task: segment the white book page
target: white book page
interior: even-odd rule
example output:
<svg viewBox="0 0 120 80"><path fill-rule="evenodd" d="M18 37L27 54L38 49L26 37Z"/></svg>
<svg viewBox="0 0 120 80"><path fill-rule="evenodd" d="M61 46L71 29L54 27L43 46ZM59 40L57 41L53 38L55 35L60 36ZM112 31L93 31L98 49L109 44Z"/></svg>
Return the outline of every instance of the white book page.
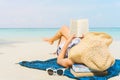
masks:
<svg viewBox="0 0 120 80"><path fill-rule="evenodd" d="M88 19L81 19L79 20L71 20L70 29L70 36L72 34L76 34L76 37L82 37L82 34L84 34L88 32L89 30L89 29L88 25L89 27L88 23Z"/></svg>
<svg viewBox="0 0 120 80"><path fill-rule="evenodd" d="M77 34L77 21L75 20L71 20L70 27L70 35Z"/></svg>
<svg viewBox="0 0 120 80"><path fill-rule="evenodd" d="M77 36L82 37L82 34L84 34L88 32L89 30L88 23L88 19L79 19L81 20L77 20L77 25L78 31L77 32Z"/></svg>

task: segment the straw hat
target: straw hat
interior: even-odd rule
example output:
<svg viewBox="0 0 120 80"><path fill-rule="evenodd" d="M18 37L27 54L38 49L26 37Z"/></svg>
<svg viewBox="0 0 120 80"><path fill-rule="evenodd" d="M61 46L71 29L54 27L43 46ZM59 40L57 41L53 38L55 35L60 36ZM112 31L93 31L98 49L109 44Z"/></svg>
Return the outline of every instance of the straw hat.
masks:
<svg viewBox="0 0 120 80"><path fill-rule="evenodd" d="M90 68L93 69L100 71L103 71L107 69L113 64L115 60L111 55L108 49L109 46L112 42L112 37L109 35L105 33L99 32L88 32L84 37L79 44L71 48L70 52L69 53L68 58L69 58L75 63L83 63Z"/></svg>

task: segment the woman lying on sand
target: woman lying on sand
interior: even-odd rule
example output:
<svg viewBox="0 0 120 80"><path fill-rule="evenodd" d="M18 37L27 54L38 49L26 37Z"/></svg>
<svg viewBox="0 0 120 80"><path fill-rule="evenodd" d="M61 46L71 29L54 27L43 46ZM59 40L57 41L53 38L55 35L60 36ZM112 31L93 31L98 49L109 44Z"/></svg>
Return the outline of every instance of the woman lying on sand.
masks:
<svg viewBox="0 0 120 80"><path fill-rule="evenodd" d="M70 32L69 29L67 26L62 26L58 32L53 37L49 38L45 38L44 41L46 41L49 42L52 45L54 43L54 41L59 40L59 43L58 44L57 52L56 52L58 56L57 58L57 62L60 65L64 67L69 67L72 66L74 63L83 63L88 66L88 67L96 69L96 70L102 71L106 69L109 67L114 63L114 58L111 55L109 55L109 53L107 49L109 44L110 44L112 41L109 41L109 42L107 40L110 40L111 37L110 37L107 35L107 37L106 36L102 36L102 38L105 38L104 40L106 40L102 42L102 40L100 38L99 41L95 41L94 39L93 42L90 43L88 42L87 44L87 41L85 43L83 43L85 40L89 39L87 38L88 36L85 35L81 37L79 37L79 38L75 37L75 35L71 35L70 37L69 32ZM96 50L94 50L92 51L92 49L97 49L100 52L102 51L102 53L106 53L104 54L104 58L100 57L99 61L101 61L101 62L95 62L98 61L98 59L95 60L95 57L94 57L95 55L97 56L103 56L101 55L101 52L100 55L96 55L96 54L93 55L91 53L97 53L95 52ZM87 46L89 43L90 45L94 45L94 46L91 46L91 48L87 48L87 49L85 47L82 46L85 45ZM88 53L90 53L90 55L87 55L87 52L85 52L85 56L83 55L84 53L80 51L90 51L90 52L88 52ZM81 56L76 56L75 58L74 54L77 54ZM102 60L100 60L100 59L106 59L106 60L104 60L104 62L102 62ZM92 40L92 36L90 37L90 40ZM101 37L101 35L104 35L104 33L102 33L100 36ZM72 55L74 56L74 58L71 58ZM99 35L99 34L95 33L95 35ZM104 63L104 65L101 65L101 63ZM94 62L93 59L91 57L94 57ZM101 44L102 43L105 42L105 44ZM94 46L97 46L94 48ZM84 50L81 50L81 49L84 49ZM70 57L69 57L69 54L70 54ZM88 60L88 62L86 60ZM84 40L84 41L81 41ZM100 48L98 49L98 48ZM88 49L90 49L88 50ZM101 49L99 50L99 49ZM71 54L73 54L71 55ZM82 56L84 56L82 57ZM85 57L85 56L87 56ZM86 58L86 57L88 57ZM110 58L108 59L108 58ZM91 34L91 33L90 34ZM94 37L93 37L94 38ZM97 37L96 37L97 38ZM99 38L99 37L98 38ZM85 38L85 39L84 38ZM100 41L101 40L101 41ZM108 43L107 42L108 42ZM94 44L95 44L95 45ZM107 45L107 46L106 45ZM102 46L102 47L101 47ZM104 47L105 46L105 47ZM97 48L96 48L97 47ZM104 49L103 49L104 48ZM85 50L86 49L86 50ZM100 51L101 50L101 51ZM92 51L92 52L91 52ZM82 53L83 53L83 54ZM108 53L108 54L107 54ZM89 57L90 57L90 58ZM92 60L91 59L92 59ZM109 60L109 61L108 60Z"/></svg>
<svg viewBox="0 0 120 80"><path fill-rule="evenodd" d="M72 65L73 63L67 56L68 51L68 49L69 51L68 46L73 39L74 39L73 43L72 42L70 47L71 48L80 42L80 38L75 39L74 36L75 35L69 36L69 28L66 26L62 26L60 30L52 37L48 39L48 38L43 39L46 41L47 41L52 45L54 42L55 41L59 39L58 48L57 47L57 52L56 52L58 56L57 59L57 63L65 67L68 67ZM72 46L72 44L73 44L75 45Z"/></svg>

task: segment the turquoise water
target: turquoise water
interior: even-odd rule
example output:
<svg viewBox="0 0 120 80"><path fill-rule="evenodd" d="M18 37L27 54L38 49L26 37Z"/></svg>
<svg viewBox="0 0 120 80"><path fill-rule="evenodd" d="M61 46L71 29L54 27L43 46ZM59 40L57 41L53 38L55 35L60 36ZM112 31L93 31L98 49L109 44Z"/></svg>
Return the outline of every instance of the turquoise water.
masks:
<svg viewBox="0 0 120 80"><path fill-rule="evenodd" d="M59 29L60 28L0 28L0 39L5 39L10 38L8 39L13 38L24 38L22 39L27 38L36 38L49 37L54 35ZM109 34L114 38L112 39L119 40L120 40L120 28L90 28L89 31L95 32L93 31L98 32L105 32Z"/></svg>

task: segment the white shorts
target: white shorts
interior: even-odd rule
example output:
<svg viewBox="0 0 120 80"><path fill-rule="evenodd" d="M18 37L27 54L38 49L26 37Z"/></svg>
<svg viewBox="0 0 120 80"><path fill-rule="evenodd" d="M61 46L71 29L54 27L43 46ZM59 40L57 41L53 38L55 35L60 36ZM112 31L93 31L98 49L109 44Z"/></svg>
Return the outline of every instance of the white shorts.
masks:
<svg viewBox="0 0 120 80"><path fill-rule="evenodd" d="M67 48L65 57L68 57L69 50L74 46L80 42L80 38L74 38L68 46L68 48ZM56 52L58 56L60 54L61 50L63 47L65 43L66 42L64 42L60 43L60 45L58 47Z"/></svg>

